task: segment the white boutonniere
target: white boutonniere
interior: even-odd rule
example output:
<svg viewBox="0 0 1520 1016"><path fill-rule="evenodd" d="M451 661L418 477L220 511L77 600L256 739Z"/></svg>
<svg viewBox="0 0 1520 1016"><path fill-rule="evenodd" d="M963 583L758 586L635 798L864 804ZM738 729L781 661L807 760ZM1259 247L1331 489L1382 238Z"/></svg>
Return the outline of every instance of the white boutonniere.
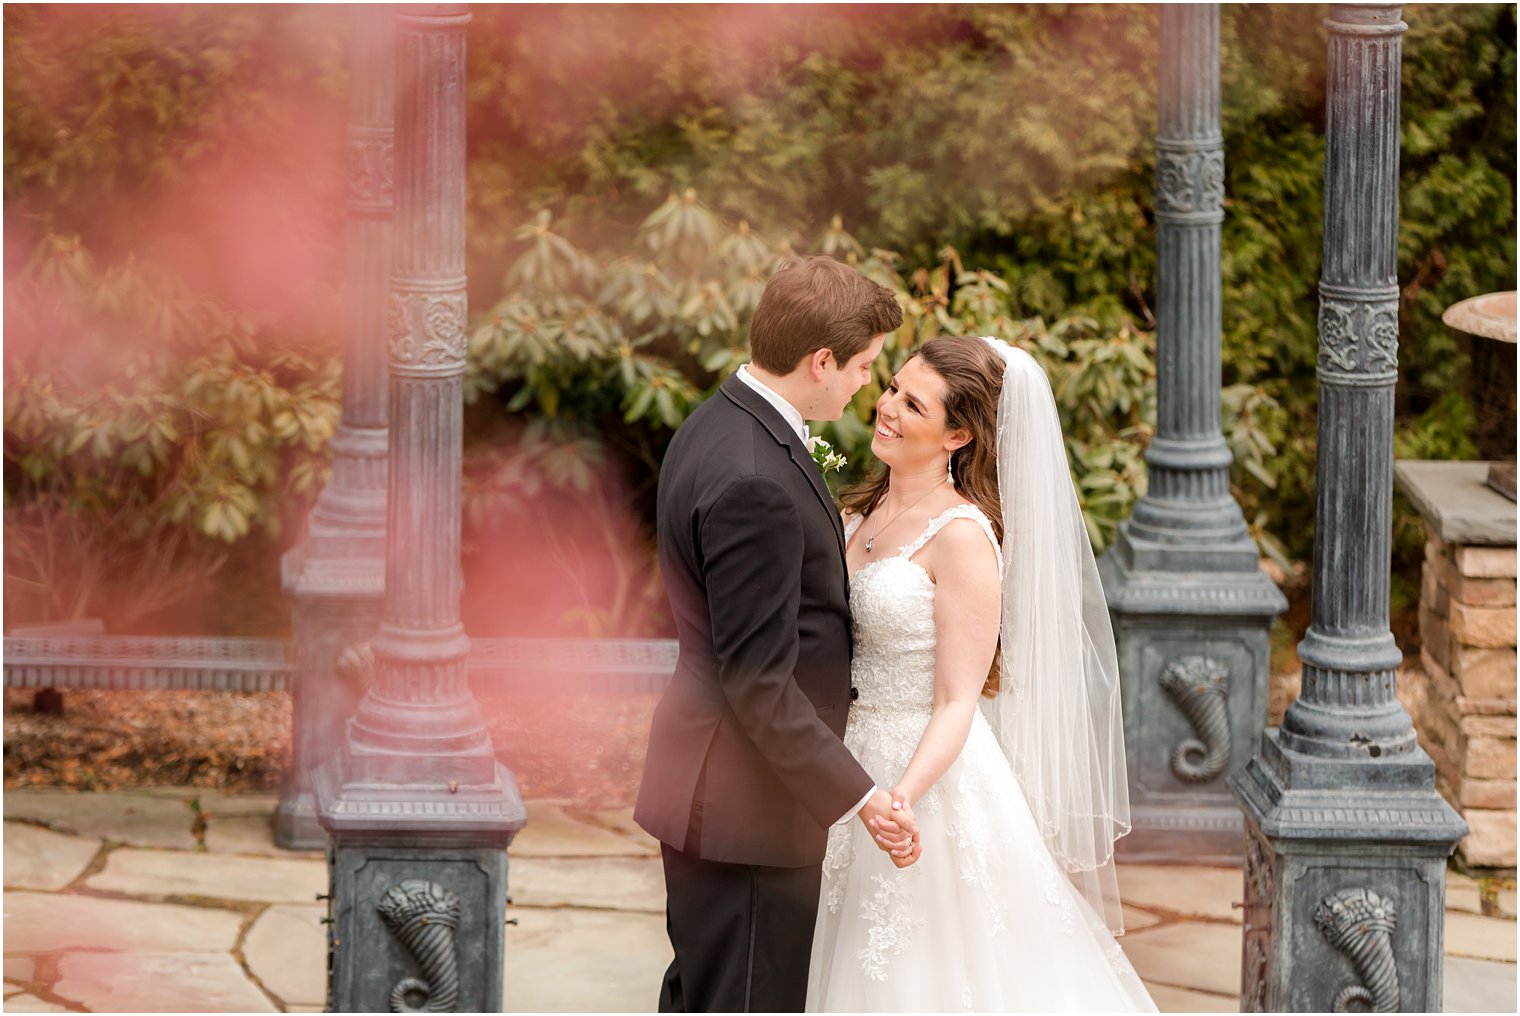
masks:
<svg viewBox="0 0 1520 1016"><path fill-rule="evenodd" d="M830 443L824 438L817 436L810 436L804 440L809 452L822 473L826 475L847 465L847 457L833 449Z"/></svg>

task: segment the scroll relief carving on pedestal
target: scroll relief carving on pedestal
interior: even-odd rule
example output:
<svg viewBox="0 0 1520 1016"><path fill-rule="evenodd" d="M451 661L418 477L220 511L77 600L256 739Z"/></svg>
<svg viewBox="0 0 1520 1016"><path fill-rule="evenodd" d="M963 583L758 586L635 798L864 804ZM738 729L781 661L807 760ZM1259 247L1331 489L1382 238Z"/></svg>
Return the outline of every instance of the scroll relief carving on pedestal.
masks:
<svg viewBox="0 0 1520 1016"><path fill-rule="evenodd" d="M1375 304L1322 297L1319 312L1320 351L1319 369L1345 373L1387 374L1397 371L1398 320L1396 304Z"/></svg>
<svg viewBox="0 0 1520 1016"><path fill-rule="evenodd" d="M1347 1012L1352 1001L1360 1001L1369 1007L1369 1012L1399 1012L1399 987L1392 938L1396 923L1395 907L1392 900L1365 888L1349 888L1326 896L1315 909L1314 921L1335 948L1349 957L1361 982L1343 988L1335 997L1332 1008L1336 1012Z"/></svg>
<svg viewBox="0 0 1520 1016"><path fill-rule="evenodd" d="M464 293L425 294L392 292L390 300L389 321L392 360L406 366L443 367L462 365L466 350L465 320L466 316L466 299Z"/></svg>
<svg viewBox="0 0 1520 1016"><path fill-rule="evenodd" d="M1161 685L1189 720L1198 736L1180 741L1172 750L1171 768L1177 779L1190 783L1201 783L1215 779L1223 773L1228 765L1231 751L1228 705L1229 671L1226 665L1210 657L1186 656L1170 662L1163 670L1159 680Z"/></svg>
<svg viewBox="0 0 1520 1016"><path fill-rule="evenodd" d="M395 149L393 138L361 137L349 137L347 144L348 164L348 196L351 203L368 206L386 206L392 202L394 179Z"/></svg>
<svg viewBox="0 0 1520 1016"><path fill-rule="evenodd" d="M1222 150L1211 150L1184 152L1160 151L1157 155L1156 179L1157 211L1182 213L1215 212L1222 209L1224 196L1224 156Z"/></svg>
<svg viewBox="0 0 1520 1016"><path fill-rule="evenodd" d="M461 908L457 894L430 881L413 879L401 882L387 891L377 907L387 927L411 952L422 972L422 977L405 977L393 986L390 997L390 1011L396 1013L435 1012L454 1012L458 1004L460 983L455 941Z"/></svg>
<svg viewBox="0 0 1520 1016"><path fill-rule="evenodd" d="M1247 836L1244 863L1244 882L1246 897L1243 910L1243 980L1242 1011L1265 1012L1267 1008L1271 924L1274 901L1274 875L1270 855L1259 839L1253 836Z"/></svg>

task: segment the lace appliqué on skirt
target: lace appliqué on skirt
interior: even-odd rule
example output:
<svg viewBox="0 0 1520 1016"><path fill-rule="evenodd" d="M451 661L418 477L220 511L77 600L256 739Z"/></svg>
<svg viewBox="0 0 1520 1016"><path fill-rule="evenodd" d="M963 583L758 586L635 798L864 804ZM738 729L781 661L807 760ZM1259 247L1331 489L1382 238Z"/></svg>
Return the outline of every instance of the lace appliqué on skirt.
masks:
<svg viewBox="0 0 1520 1016"><path fill-rule="evenodd" d="M853 828L852 823L837 825L829 829L822 874L824 889L824 901L829 912L837 915L842 905L848 882L843 876L854 861L852 836Z"/></svg>
<svg viewBox="0 0 1520 1016"><path fill-rule="evenodd" d="M895 871L892 875L876 874L870 879L876 888L870 899L862 902L859 917L870 923L867 944L858 954L864 973L872 980L883 981L887 979L887 954L898 955L908 946L914 933L923 923L913 917L911 884L917 874L912 867Z"/></svg>

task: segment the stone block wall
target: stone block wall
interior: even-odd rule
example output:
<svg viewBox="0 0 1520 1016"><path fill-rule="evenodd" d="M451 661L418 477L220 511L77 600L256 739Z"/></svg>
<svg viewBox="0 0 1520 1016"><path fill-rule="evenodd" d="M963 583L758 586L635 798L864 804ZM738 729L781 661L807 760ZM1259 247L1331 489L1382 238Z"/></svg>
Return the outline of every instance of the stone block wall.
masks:
<svg viewBox="0 0 1520 1016"><path fill-rule="evenodd" d="M1421 745L1436 763L1438 789L1464 816L1471 830L1458 846L1458 853L1469 866L1512 868L1516 866L1516 591L1516 547L1453 545L1432 534L1426 545L1419 613L1422 668L1407 668L1399 675L1401 697L1413 717Z"/></svg>

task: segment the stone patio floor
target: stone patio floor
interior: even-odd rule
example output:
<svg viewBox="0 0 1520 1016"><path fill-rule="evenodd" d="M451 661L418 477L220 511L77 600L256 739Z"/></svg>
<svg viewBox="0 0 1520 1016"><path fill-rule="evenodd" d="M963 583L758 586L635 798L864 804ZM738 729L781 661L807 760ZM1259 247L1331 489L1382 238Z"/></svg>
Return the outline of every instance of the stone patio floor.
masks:
<svg viewBox="0 0 1520 1016"><path fill-rule="evenodd" d="M16 790L4 794L4 1009L8 1011L321 1011L324 999L325 936L316 894L326 891L325 867L321 853L280 851L272 842L273 795L228 795L205 790L164 789L104 793ZM511 847L510 883L518 925L507 928L505 965L506 1011L652 1011L669 950L664 931L662 882L656 844L631 823L629 812L578 812L565 802L529 801L530 824ZM1129 931L1120 941L1163 1011L1235 1011L1238 1006L1241 876L1237 868L1125 865L1119 871ZM1445 935L1445 1010L1516 1012L1515 893L1500 893L1500 917L1482 916L1476 882L1452 873L1448 883Z"/></svg>

